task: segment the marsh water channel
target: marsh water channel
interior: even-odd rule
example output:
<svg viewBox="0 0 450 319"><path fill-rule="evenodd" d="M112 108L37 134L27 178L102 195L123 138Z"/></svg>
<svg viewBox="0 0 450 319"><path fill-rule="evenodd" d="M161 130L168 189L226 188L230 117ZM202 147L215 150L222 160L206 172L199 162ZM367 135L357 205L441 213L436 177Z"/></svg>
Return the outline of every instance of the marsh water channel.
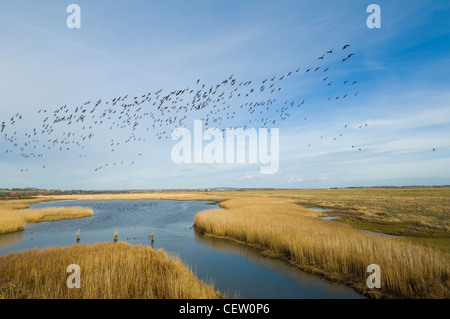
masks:
<svg viewBox="0 0 450 319"><path fill-rule="evenodd" d="M113 240L114 230L118 230L119 240L135 244L151 245L156 249L162 248L167 252L176 253L185 264L189 265L199 278L209 283L213 283L217 289L231 297L246 298L300 299L305 298L365 298L348 287L328 281L317 276L294 269L285 262L265 257L252 248L225 240L207 238L195 232L192 226L195 214L205 209L218 208L218 205L203 201L145 200L74 201L43 202L29 206L31 208L85 206L93 209L93 216L86 218L28 224L24 231L4 235L0 235L0 255L27 249L54 246L68 246L76 243L76 232L80 230L80 243L109 242ZM152 230L154 231L154 242L150 241Z"/></svg>

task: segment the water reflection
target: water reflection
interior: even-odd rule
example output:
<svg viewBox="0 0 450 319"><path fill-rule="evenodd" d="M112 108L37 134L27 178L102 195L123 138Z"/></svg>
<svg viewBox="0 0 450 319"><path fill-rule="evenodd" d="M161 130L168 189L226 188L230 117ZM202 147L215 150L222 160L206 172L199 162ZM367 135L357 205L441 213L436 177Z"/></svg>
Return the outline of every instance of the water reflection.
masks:
<svg viewBox="0 0 450 319"><path fill-rule="evenodd" d="M21 243L23 240L25 235L23 231L22 231L11 233L0 235L0 249L8 247L12 247L17 245Z"/></svg>

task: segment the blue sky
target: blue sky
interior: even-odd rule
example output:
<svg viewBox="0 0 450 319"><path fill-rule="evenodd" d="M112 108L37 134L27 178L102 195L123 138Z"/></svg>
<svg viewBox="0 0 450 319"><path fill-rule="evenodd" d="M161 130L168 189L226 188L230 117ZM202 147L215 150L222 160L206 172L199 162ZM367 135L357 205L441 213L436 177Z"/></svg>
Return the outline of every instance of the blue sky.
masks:
<svg viewBox="0 0 450 319"><path fill-rule="evenodd" d="M450 3L443 1L346 1L57 1L3 1L0 5L0 125L4 120L8 125L0 135L0 187L27 187L73 189L145 189L235 187L266 187L309 188L394 185L450 185L450 32ZM33 145L43 149L41 158L23 158L20 146L14 147L5 138L16 132L16 144L23 145L30 139L24 135L42 126L45 116L37 111L46 108L49 113L65 105L72 110L88 101L107 101L119 96L139 96L162 89L165 94L188 87L196 88L197 78L208 87L220 83L232 74L237 81L259 83L274 76L280 77L298 68L302 70L276 84L283 89L272 96L266 91L255 94L254 102L276 97L276 103L264 116L275 120L280 132L279 172L269 175L260 174L261 164L174 164L169 154L176 141L156 138L157 130L145 130L151 123L150 118L142 119L136 134L141 140L121 144L111 153L111 140L122 141L130 136L129 128L109 130L109 125L93 125L93 138L83 143L84 149L71 147L69 151L48 150L42 146L49 139L63 139L70 132L80 137L88 131L79 126L58 124L50 136L32 136L40 142L26 143L25 150ZM221 129L238 126L262 127L235 96L229 104L236 117L217 126ZM81 7L81 29L68 29L66 7L73 2ZM381 29L368 29L366 7L373 2L381 7ZM288 102L305 104L288 111L291 115L283 122L275 110ZM201 112L186 112L188 128L208 112L208 107ZM10 125L10 119L18 112L23 118ZM333 52L322 61L317 59L333 47ZM355 54L347 62L340 63L347 53ZM321 66L319 71L306 74L304 70ZM323 79L327 74L332 81L331 87ZM146 103L141 106L150 112L152 104ZM352 87L343 81L359 81ZM343 51L344 44L352 45ZM170 136L171 127L165 130Z"/></svg>

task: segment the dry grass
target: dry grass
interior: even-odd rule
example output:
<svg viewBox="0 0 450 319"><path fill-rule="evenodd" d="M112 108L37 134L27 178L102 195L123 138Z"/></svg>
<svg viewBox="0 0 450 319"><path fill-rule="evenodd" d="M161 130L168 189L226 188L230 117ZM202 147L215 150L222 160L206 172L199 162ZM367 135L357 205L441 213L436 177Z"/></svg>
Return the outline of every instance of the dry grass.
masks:
<svg viewBox="0 0 450 319"><path fill-rule="evenodd" d="M13 200L9 201L0 201L0 234L4 234L23 230L26 224L30 223L68 219L88 217L92 216L93 212L92 209L83 207L57 207L37 209L28 209L29 204L37 202L36 200Z"/></svg>
<svg viewBox="0 0 450 319"><path fill-rule="evenodd" d="M102 194L94 194L72 195L44 196L36 197L45 200L78 200L82 201L85 200L89 201L102 200L142 200L149 199L172 200L201 200L208 201L221 200L228 197L224 194L211 192L189 191L162 191L158 192L153 192L124 193Z"/></svg>
<svg viewBox="0 0 450 319"><path fill-rule="evenodd" d="M418 242L450 253L450 187L410 187L408 188L372 188L340 189L260 190L192 191L163 191L105 194L64 195L54 196L38 196L33 201L62 200L130 200L153 199L190 200L221 201L236 198L261 197L278 198L293 200L300 206L310 205L341 210L346 214L339 221L344 222L355 228L384 233L390 235L412 237Z"/></svg>
<svg viewBox="0 0 450 319"><path fill-rule="evenodd" d="M33 209L20 211L19 214L23 215L27 223L31 223L47 221L53 221L67 219L73 219L86 217L90 217L93 215L93 211L91 208L81 207L47 207L49 208Z"/></svg>
<svg viewBox="0 0 450 319"><path fill-rule="evenodd" d="M182 299L221 298L220 294L211 286L201 281L175 256L169 256L162 250L157 251L148 246L134 245L122 242L116 243L102 243L91 245L75 245L67 247L55 247L16 253L0 257L0 295L4 298L26 298L77 299L81 298L124 299L142 298L161 299ZM70 273L65 272L70 263L80 265L81 273L81 288L69 289L65 283Z"/></svg>
<svg viewBox="0 0 450 319"><path fill-rule="evenodd" d="M387 238L361 232L344 224L322 220L316 217L318 213L303 208L295 204L295 200L272 197L241 197L222 202L223 210L209 210L198 213L195 217L195 229L207 235L233 239L261 249L267 255L285 259L301 268L350 285L360 292L369 294L373 297L436 298L450 298L449 285L450 259L448 254L413 243L406 239ZM367 276L366 269L369 264L379 264L382 275L382 290L369 290L365 283Z"/></svg>
<svg viewBox="0 0 450 319"><path fill-rule="evenodd" d="M308 205L345 210L351 219L386 224L402 224L407 226L407 231L419 233L423 232L449 234L450 230L450 187L411 187L409 188L366 188L344 189L316 189L294 190L249 190L228 192L225 197L230 198L256 196L272 197L294 199L298 205Z"/></svg>
<svg viewBox="0 0 450 319"><path fill-rule="evenodd" d="M17 211L13 210L0 210L0 235L3 234L24 230L25 225L26 223L23 217L18 214Z"/></svg>
<svg viewBox="0 0 450 319"><path fill-rule="evenodd" d="M196 229L204 234L231 239L259 248L266 255L287 260L302 269L314 272L354 287L358 291L378 297L433 298L449 298L450 187L427 187L421 188L330 189L314 190L243 190L202 192L198 191L145 192L139 193L42 196L26 201L8 201L10 210L26 209L31 202L68 199L83 200L125 200L156 199L221 201L222 210L212 210L199 213L195 218ZM365 284L367 266L373 263L380 265L382 276L382 290L368 290ZM317 218L321 213L305 209L306 205L340 209L346 214L338 222L321 220ZM3 205L0 201L0 233L3 226L20 227L11 215L6 214L2 217ZM358 228L410 237L402 239L382 237L360 232ZM8 222L1 222L6 215L10 218Z"/></svg>
<svg viewBox="0 0 450 319"><path fill-rule="evenodd" d="M365 188L343 189L315 189L293 190L256 190L234 191L228 194L231 198L235 197L258 196L292 199L297 204L303 206L308 205L336 209L342 212L341 217L338 221L346 223L354 228L398 236L408 237L421 244L450 253L450 187L407 187L403 188Z"/></svg>

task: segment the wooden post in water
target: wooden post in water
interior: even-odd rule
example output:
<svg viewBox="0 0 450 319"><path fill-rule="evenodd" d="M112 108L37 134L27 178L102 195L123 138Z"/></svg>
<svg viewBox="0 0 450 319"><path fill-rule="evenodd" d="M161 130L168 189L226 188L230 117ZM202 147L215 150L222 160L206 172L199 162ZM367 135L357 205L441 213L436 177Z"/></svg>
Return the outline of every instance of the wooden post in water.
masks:
<svg viewBox="0 0 450 319"><path fill-rule="evenodd" d="M76 232L77 240L77 245L80 241L80 229Z"/></svg>
<svg viewBox="0 0 450 319"><path fill-rule="evenodd" d="M118 232L116 228L114 231L114 242L117 242L118 240Z"/></svg>
<svg viewBox="0 0 450 319"><path fill-rule="evenodd" d="M154 241L154 230L152 230L151 238L151 242L153 245Z"/></svg>

